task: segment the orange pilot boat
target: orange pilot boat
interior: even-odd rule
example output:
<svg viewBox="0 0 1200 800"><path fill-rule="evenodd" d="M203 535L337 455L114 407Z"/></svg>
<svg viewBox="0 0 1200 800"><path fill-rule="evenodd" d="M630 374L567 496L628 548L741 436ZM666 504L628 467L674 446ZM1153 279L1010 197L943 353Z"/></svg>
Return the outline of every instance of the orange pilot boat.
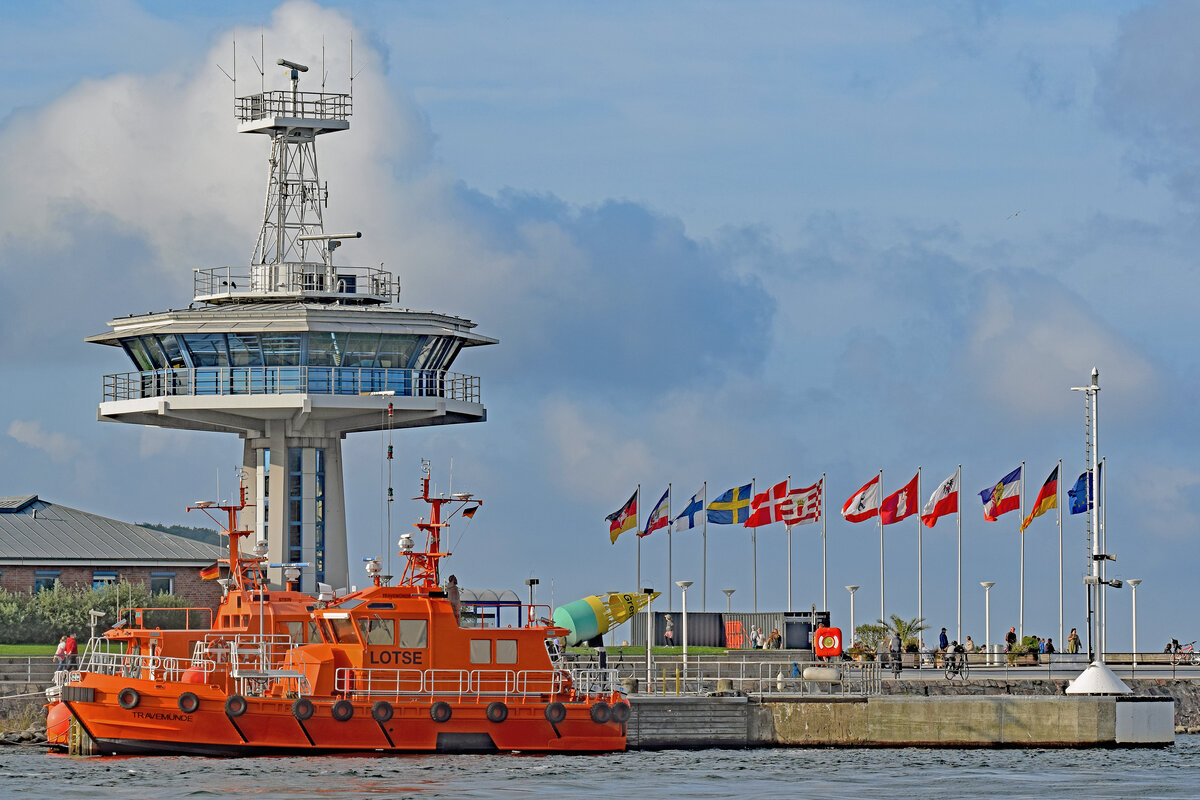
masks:
<svg viewBox="0 0 1200 800"><path fill-rule="evenodd" d="M452 575L444 589L439 583L444 505L474 502L461 497L433 497L427 471L419 498L430 505L429 520L416 523L427 541L421 552L407 533L399 544L406 563L399 586L384 585L377 560L367 564L373 585L344 596L302 600L303 620L296 619L296 604L281 596L276 611L268 615L264 557L245 557L235 545L240 531L231 531L231 595L243 595L242 606L259 604L258 630L217 628L172 639L196 639L188 660L147 653L115 653L93 639L61 692L61 705L69 711L81 752L222 755L351 751L414 752L598 752L624 750L630 709L610 670L571 673L561 661L557 640L568 631L542 622L550 617L549 607L529 606L506 628L497 606L494 616L460 600ZM233 612L227 595L217 616Z"/></svg>

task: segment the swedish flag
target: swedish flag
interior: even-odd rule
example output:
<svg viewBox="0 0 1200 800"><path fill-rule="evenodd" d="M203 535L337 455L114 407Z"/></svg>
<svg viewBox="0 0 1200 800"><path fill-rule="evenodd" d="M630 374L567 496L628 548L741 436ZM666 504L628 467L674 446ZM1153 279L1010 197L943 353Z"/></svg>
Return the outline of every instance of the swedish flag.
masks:
<svg viewBox="0 0 1200 800"><path fill-rule="evenodd" d="M752 484L748 484L728 490L707 506L707 521L714 524L742 524L749 518L750 509Z"/></svg>

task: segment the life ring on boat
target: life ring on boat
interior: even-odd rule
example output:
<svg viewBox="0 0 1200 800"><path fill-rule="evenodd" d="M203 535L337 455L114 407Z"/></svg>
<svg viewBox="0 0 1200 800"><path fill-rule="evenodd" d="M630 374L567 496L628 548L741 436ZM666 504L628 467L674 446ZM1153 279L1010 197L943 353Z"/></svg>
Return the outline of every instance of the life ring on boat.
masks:
<svg viewBox="0 0 1200 800"><path fill-rule="evenodd" d="M449 721L452 715L452 709L450 705L443 701L438 701L433 704L430 709L430 715L432 720L438 723L443 723Z"/></svg>
<svg viewBox="0 0 1200 800"><path fill-rule="evenodd" d="M546 719L553 724L561 723L566 719L566 707L560 702L555 701L547 705L544 712Z"/></svg>
<svg viewBox="0 0 1200 800"><path fill-rule="evenodd" d="M127 710L135 708L140 703L140 694L134 688L128 687L123 689L119 692L117 697L120 707Z"/></svg>
<svg viewBox="0 0 1200 800"><path fill-rule="evenodd" d="M177 702L178 708L185 713L193 713L199 708L199 697L194 693L189 691L180 695Z"/></svg>
<svg viewBox="0 0 1200 800"><path fill-rule="evenodd" d="M592 720L599 724L604 724L610 721L612 717L611 706L605 701L598 701L590 707L589 713Z"/></svg>
<svg viewBox="0 0 1200 800"><path fill-rule="evenodd" d="M612 720L622 724L626 723L630 719L631 713L631 707L629 703L624 701L619 701L612 704L610 708Z"/></svg>
<svg viewBox="0 0 1200 800"><path fill-rule="evenodd" d="M292 713L295 718L300 721L305 721L312 717L315 711L314 705L308 698L298 698L292 705Z"/></svg>
<svg viewBox="0 0 1200 800"><path fill-rule="evenodd" d="M343 722L351 719L354 712L354 708L351 702L344 699L340 699L334 703L331 709L331 715L336 721Z"/></svg>
<svg viewBox="0 0 1200 800"><path fill-rule="evenodd" d="M381 700L373 704L372 709L372 716L378 723L386 723L390 721L394 714L394 710L391 704L386 701Z"/></svg>
<svg viewBox="0 0 1200 800"><path fill-rule="evenodd" d="M247 711L248 707L248 703L244 697L240 695L235 694L229 696L225 702L224 706L226 714L230 717L239 717Z"/></svg>
<svg viewBox="0 0 1200 800"><path fill-rule="evenodd" d="M496 701L489 704L486 709L486 716L489 721L495 723L502 723L508 718L508 707L502 702Z"/></svg>

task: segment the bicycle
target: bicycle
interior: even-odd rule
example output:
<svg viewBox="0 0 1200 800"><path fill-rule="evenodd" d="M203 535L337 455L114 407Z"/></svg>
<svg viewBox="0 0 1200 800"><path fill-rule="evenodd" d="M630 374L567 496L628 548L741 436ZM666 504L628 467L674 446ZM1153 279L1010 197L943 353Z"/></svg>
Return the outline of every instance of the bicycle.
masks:
<svg viewBox="0 0 1200 800"><path fill-rule="evenodd" d="M1177 641L1172 652L1172 665L1178 665L1185 664L1200 665L1200 653L1195 650L1196 639L1191 642L1180 646Z"/></svg>
<svg viewBox="0 0 1200 800"><path fill-rule="evenodd" d="M945 662L945 676L947 680L953 680L956 678L966 681L969 677L969 665L967 657L965 653L947 653L944 658Z"/></svg>

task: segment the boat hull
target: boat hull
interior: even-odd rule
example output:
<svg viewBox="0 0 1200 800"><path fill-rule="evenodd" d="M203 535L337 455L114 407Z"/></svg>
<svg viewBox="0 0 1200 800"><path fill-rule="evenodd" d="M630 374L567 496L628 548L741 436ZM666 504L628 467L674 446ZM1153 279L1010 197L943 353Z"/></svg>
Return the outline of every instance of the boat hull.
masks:
<svg viewBox="0 0 1200 800"><path fill-rule="evenodd" d="M611 720L594 722L591 701L563 702L561 722L548 719L549 700L467 699L448 697L350 699L350 715L335 699L311 700L311 717L296 713L293 698L247 698L241 714L226 711L227 694L208 686L180 687L127 679L118 687L95 686L64 701L79 726L96 744L95 751L105 754L174 754L232 756L312 752L330 753L364 751L399 753L576 752L611 752L625 749L625 724ZM199 702L191 713L180 710L180 694L189 689ZM488 706L495 702L504 703L504 720L489 720ZM436 702L443 714L448 706L450 718L438 722L430 711ZM137 691L137 703L128 708L130 698L129 689ZM374 707L382 699L392 713ZM382 722L376 715L391 717Z"/></svg>

